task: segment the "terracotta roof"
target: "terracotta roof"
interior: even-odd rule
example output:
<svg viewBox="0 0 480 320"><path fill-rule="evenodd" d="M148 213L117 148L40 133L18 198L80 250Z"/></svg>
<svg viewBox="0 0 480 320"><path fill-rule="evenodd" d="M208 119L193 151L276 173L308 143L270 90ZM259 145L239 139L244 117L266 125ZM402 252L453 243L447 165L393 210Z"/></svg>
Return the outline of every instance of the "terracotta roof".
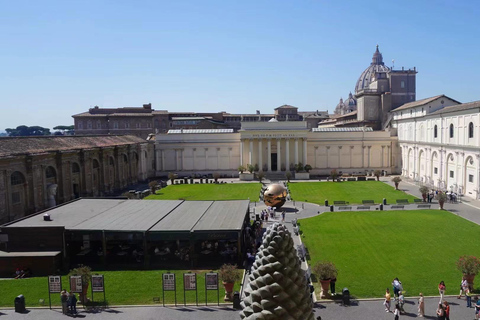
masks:
<svg viewBox="0 0 480 320"><path fill-rule="evenodd" d="M73 118L80 117L106 117L110 115L111 114L90 114L89 112L86 112L78 114L72 116Z"/></svg>
<svg viewBox="0 0 480 320"><path fill-rule="evenodd" d="M457 105L446 107L431 113L429 115L441 114L446 113L460 111L472 109L476 108L480 108L480 101L472 101L474 102L465 103Z"/></svg>
<svg viewBox="0 0 480 320"><path fill-rule="evenodd" d="M154 116L150 113L114 113L109 115L111 117L151 117Z"/></svg>
<svg viewBox="0 0 480 320"><path fill-rule="evenodd" d="M119 145L128 145L141 143L146 141L138 137L130 135L117 136L113 135L98 135L96 136L44 136L22 137L4 137L0 138L0 158L26 154L37 154L49 152L64 151L95 148L102 147L111 147Z"/></svg>
<svg viewBox="0 0 480 320"><path fill-rule="evenodd" d="M273 110L282 109L297 109L299 108L289 105L283 105L281 106L276 108Z"/></svg>
<svg viewBox="0 0 480 320"><path fill-rule="evenodd" d="M397 108L392 110L393 111L395 111L407 109L420 106L425 105L429 103L433 102L433 101L443 97L454 101L458 103L461 103L447 96L442 94L443 95L439 95L432 97L407 103Z"/></svg>

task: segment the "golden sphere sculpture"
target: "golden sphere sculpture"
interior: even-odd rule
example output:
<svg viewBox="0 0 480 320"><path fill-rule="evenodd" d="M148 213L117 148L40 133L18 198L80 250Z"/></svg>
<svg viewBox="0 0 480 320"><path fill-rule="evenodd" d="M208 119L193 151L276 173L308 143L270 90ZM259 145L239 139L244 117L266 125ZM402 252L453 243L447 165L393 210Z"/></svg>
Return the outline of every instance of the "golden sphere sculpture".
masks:
<svg viewBox="0 0 480 320"><path fill-rule="evenodd" d="M283 185L279 184L270 184L267 188L264 193L264 203L268 206L277 208L277 209L281 207L285 204L287 195L287 190Z"/></svg>

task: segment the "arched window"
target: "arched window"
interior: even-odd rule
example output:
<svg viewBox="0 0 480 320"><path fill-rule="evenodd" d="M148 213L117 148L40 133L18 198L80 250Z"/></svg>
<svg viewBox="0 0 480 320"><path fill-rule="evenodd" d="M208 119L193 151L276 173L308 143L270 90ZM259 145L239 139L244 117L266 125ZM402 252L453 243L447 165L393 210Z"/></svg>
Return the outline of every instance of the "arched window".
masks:
<svg viewBox="0 0 480 320"><path fill-rule="evenodd" d="M80 173L80 167L77 163L73 162L72 165L72 173Z"/></svg>
<svg viewBox="0 0 480 320"><path fill-rule="evenodd" d="M469 132L468 136L469 138L473 138L474 136L474 126L473 122L470 122L469 125Z"/></svg>
<svg viewBox="0 0 480 320"><path fill-rule="evenodd" d="M94 159L93 160L93 165L92 163L93 169L95 169L99 168L99 164L98 160Z"/></svg>
<svg viewBox="0 0 480 320"><path fill-rule="evenodd" d="M114 161L113 157L110 157L109 160L109 164L110 166L114 166Z"/></svg>
<svg viewBox="0 0 480 320"><path fill-rule="evenodd" d="M127 155L124 154L123 157L124 155L124 163L128 163L128 159Z"/></svg>
<svg viewBox="0 0 480 320"><path fill-rule="evenodd" d="M50 166L48 168L47 166L46 172L46 176L47 180L49 178L55 178L56 176L56 172L54 168Z"/></svg>
<svg viewBox="0 0 480 320"><path fill-rule="evenodd" d="M434 138L437 138L438 133L437 126L438 125L434 125Z"/></svg>
<svg viewBox="0 0 480 320"><path fill-rule="evenodd" d="M452 138L454 137L454 128L453 124L450 124L449 131L449 137Z"/></svg>
<svg viewBox="0 0 480 320"><path fill-rule="evenodd" d="M16 171L12 173L11 178L11 185L13 186L23 184L25 183L25 179L22 173L18 171Z"/></svg>

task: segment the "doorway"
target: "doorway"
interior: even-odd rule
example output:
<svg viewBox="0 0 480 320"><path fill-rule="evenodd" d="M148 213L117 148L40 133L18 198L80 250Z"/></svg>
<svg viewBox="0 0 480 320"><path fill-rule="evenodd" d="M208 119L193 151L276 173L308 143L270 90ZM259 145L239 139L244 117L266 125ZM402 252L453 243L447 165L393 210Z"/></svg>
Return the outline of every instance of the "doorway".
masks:
<svg viewBox="0 0 480 320"><path fill-rule="evenodd" d="M277 165L277 153L271 153L271 165L272 171L276 171L278 170Z"/></svg>

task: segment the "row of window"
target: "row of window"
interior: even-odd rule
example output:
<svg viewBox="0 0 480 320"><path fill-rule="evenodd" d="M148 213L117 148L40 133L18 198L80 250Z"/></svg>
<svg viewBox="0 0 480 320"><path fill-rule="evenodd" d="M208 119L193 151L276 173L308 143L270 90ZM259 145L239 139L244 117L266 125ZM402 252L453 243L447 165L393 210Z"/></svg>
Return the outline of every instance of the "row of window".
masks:
<svg viewBox="0 0 480 320"><path fill-rule="evenodd" d="M468 182L473 183L474 181L474 175L470 174L468 176ZM454 171L450 170L449 172L449 176L450 178L454 178ZM434 174L438 174L438 168L436 167L434 167Z"/></svg>
<svg viewBox="0 0 480 320"><path fill-rule="evenodd" d="M473 122L471 122L469 123L468 132L468 138L473 138L474 136L474 126ZM449 129L449 136L450 138L454 138L454 125L452 124L450 124ZM438 136L438 129L437 125L434 125L434 138L437 138Z"/></svg>
<svg viewBox="0 0 480 320"><path fill-rule="evenodd" d="M97 121L95 127L95 129L102 129L102 125L101 121ZM87 128L85 129L93 129L93 124L91 121L87 121ZM119 123L118 121L114 121L113 123L113 127L114 129L118 129L119 127ZM83 123L82 121L78 121L77 124L78 129L83 129ZM130 123L129 121L125 121L124 124L124 128L130 128ZM136 128L139 129L141 128L141 123L136 122L135 125ZM151 128L151 123L147 122L147 128Z"/></svg>

